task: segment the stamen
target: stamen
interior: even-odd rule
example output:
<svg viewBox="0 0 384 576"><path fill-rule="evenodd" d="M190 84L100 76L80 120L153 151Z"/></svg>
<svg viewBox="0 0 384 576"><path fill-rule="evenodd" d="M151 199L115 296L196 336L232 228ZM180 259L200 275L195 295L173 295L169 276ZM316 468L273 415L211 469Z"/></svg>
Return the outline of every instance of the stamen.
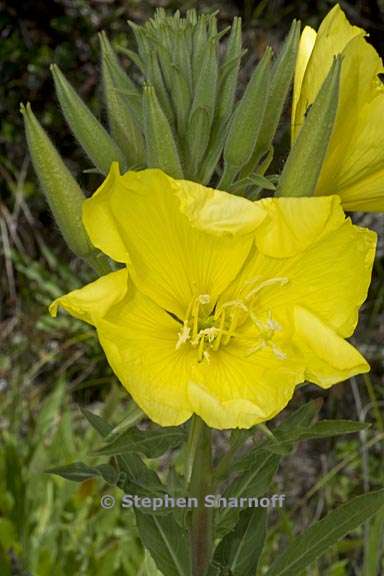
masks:
<svg viewBox="0 0 384 576"><path fill-rule="evenodd" d="M198 362L209 361L211 351L218 351L221 346L227 346L233 338L244 339L244 335L237 329L242 319L249 318L259 331L258 343L249 350L250 355L265 348L269 347L275 356L283 360L287 355L272 341L274 334L282 329L280 325L272 316L271 312L261 318L256 314L257 304L255 297L263 288L277 284L282 286L288 283L288 279L284 277L271 278L263 281L261 276L245 282L254 286L243 299L228 300L219 306L204 308L211 303L211 296L207 294L201 294L193 298L188 307L182 327L178 333L176 349L189 342L192 347L196 349Z"/></svg>
<svg viewBox="0 0 384 576"><path fill-rule="evenodd" d="M184 324L182 329L179 331L178 335L178 339L176 345L176 350L178 350L181 346L183 344L189 340L190 336L190 328L188 325Z"/></svg>
<svg viewBox="0 0 384 576"><path fill-rule="evenodd" d="M245 296L245 300L248 301L254 297L260 290L266 287L275 285L276 284L282 286L286 285L289 281L287 277L276 277L264 281L258 286L253 289ZM249 281L249 283L253 283L253 281Z"/></svg>

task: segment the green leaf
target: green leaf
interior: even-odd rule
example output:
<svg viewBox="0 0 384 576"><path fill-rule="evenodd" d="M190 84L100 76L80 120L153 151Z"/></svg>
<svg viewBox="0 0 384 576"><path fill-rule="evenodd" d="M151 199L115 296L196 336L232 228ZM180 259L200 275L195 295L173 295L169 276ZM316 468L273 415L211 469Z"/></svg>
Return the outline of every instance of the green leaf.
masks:
<svg viewBox="0 0 384 576"><path fill-rule="evenodd" d="M346 434L355 433L370 427L369 423L345 420L323 420L314 424L307 429L300 432L300 439L307 439L326 438Z"/></svg>
<svg viewBox="0 0 384 576"><path fill-rule="evenodd" d="M71 464L52 468L46 470L47 473L58 475L68 480L77 482L81 482L90 478L101 477L108 482L112 484L115 484L117 480L117 472L112 466L104 464L93 467L89 466L79 461Z"/></svg>
<svg viewBox="0 0 384 576"><path fill-rule="evenodd" d="M331 512L324 518L317 522L294 539L287 548L276 560L268 571L266 576L296 576L324 553L340 539L378 512L384 505L384 490L379 490L355 498Z"/></svg>
<svg viewBox="0 0 384 576"><path fill-rule="evenodd" d="M118 482L118 486L122 488L125 493L137 494L140 496L149 496L151 497L165 493L165 488L155 471L149 468L137 454L131 453L116 457L119 465L120 471Z"/></svg>
<svg viewBox="0 0 384 576"><path fill-rule="evenodd" d="M113 426L101 417L93 413L82 407L80 407L81 412L86 418L93 428L98 432L100 436L105 437L113 430Z"/></svg>
<svg viewBox="0 0 384 576"><path fill-rule="evenodd" d="M159 570L166 576L191 576L191 560L188 534L176 522L171 514L161 515L151 515L142 513L139 509L135 509L137 524L142 542L149 551Z"/></svg>
<svg viewBox="0 0 384 576"><path fill-rule="evenodd" d="M56 93L65 117L74 135L95 166L99 169L102 174L107 174L113 161L119 162L122 171L126 171L126 160L123 153L105 129L88 108L61 72L57 65L52 65L51 69L55 85Z"/></svg>
<svg viewBox="0 0 384 576"><path fill-rule="evenodd" d="M132 399L131 399L129 403L124 412L124 417L108 434L105 438L105 442L109 444L114 440L121 436L122 433L138 424L144 417L144 413Z"/></svg>
<svg viewBox="0 0 384 576"><path fill-rule="evenodd" d="M341 64L341 59L338 55L334 60L331 68L314 102L311 107L285 164L279 183L279 195L291 197L313 196L316 186L327 151L333 128L338 104L339 83Z"/></svg>
<svg viewBox="0 0 384 576"><path fill-rule="evenodd" d="M364 556L364 564L362 574L365 576L371 576L379 574L379 567L380 559L383 548L384 520L384 508L381 508L377 515L370 521L367 544Z"/></svg>
<svg viewBox="0 0 384 576"><path fill-rule="evenodd" d="M278 467L280 460L278 455L265 452L253 453L253 458L247 461L248 469L244 469L241 474L234 479L222 495L226 498L258 497L263 495L268 491ZM239 514L239 508L224 507L219 510L216 517L218 533L223 535L232 529L236 522Z"/></svg>
<svg viewBox="0 0 384 576"><path fill-rule="evenodd" d="M94 451L94 455L102 455L111 456L129 453L140 453L150 458L155 458L159 456L169 449L177 446L183 442L185 438L184 430L180 427L173 427L153 430L140 431L136 428L128 429L110 443Z"/></svg>
<svg viewBox="0 0 384 576"><path fill-rule="evenodd" d="M234 576L254 576L256 572L263 546L266 532L266 524L267 514L266 509L260 508L249 508L241 512L239 521L234 530L226 535L219 544L214 554L213 565L218 564L229 573Z"/></svg>

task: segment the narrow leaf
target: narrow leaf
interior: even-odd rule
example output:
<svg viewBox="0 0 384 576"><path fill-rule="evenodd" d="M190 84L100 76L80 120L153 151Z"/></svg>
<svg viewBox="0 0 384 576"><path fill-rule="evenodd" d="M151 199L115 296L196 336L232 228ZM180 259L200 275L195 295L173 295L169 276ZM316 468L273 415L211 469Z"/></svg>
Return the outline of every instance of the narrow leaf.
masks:
<svg viewBox="0 0 384 576"><path fill-rule="evenodd" d="M252 461L249 461L249 468L244 470L241 475L236 477L231 483L225 491L223 496L227 498L256 497L263 496L270 486L279 464L280 459L279 455L273 454L266 452L255 453ZM220 534L224 534L232 529L238 517L239 512L239 508L224 507L218 511L217 518L217 527Z"/></svg>
<svg viewBox="0 0 384 576"><path fill-rule="evenodd" d="M355 498L331 512L324 518L313 525L293 540L285 551L276 560L268 571L266 576L297 576L338 541L346 535L379 511L384 505L384 490L379 490Z"/></svg>
<svg viewBox="0 0 384 576"><path fill-rule="evenodd" d="M214 554L214 558L213 562L218 564L225 570L234 576L254 576L256 572L263 546L266 532L266 526L267 512L265 508L249 508L241 512L239 521L234 530L226 535L219 544Z"/></svg>
<svg viewBox="0 0 384 576"><path fill-rule="evenodd" d="M144 545L149 551L159 570L166 576L191 576L191 560L189 542L187 532L180 527L173 518L172 514L162 515L151 515L143 513L137 509L135 511L137 523L141 539Z"/></svg>
<svg viewBox="0 0 384 576"><path fill-rule="evenodd" d="M46 470L47 473L58 475L66 479L71 480L77 482L81 482L90 478L96 477L100 475L96 467L91 467L79 461L71 464L52 468Z"/></svg>
<svg viewBox="0 0 384 576"><path fill-rule="evenodd" d="M113 430L113 426L101 417L93 413L82 407L80 407L81 412L86 418L93 428L98 432L100 436L105 437Z"/></svg>
<svg viewBox="0 0 384 576"><path fill-rule="evenodd" d="M150 458L156 458L170 448L173 448L182 443L185 438L184 430L180 427L166 428L156 430L148 430L143 432L135 428L129 429L123 433L110 443L94 452L97 455L107 455L111 456L128 453L140 453Z"/></svg>

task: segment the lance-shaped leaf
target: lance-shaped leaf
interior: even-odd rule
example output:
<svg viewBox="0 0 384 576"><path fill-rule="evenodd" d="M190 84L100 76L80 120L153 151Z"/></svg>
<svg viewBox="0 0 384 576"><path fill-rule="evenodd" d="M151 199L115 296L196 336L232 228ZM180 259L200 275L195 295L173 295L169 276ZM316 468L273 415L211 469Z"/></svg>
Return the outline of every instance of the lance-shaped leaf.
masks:
<svg viewBox="0 0 384 576"><path fill-rule="evenodd" d="M257 166L263 156L269 150L278 126L291 83L295 67L297 51L300 33L300 23L294 20L286 40L272 68L270 90L265 112L256 147L249 162L244 167L241 172L242 176L250 174Z"/></svg>
<svg viewBox="0 0 384 576"><path fill-rule="evenodd" d="M123 153L105 129L96 118L66 79L62 73L56 65L52 65L51 69L53 76L55 85L56 93L65 117L73 133L93 163L103 174L107 174L113 161L119 162L122 171L126 170L126 160Z"/></svg>
<svg viewBox="0 0 384 576"><path fill-rule="evenodd" d="M82 413L86 418L93 428L97 431L99 435L105 438L113 430L113 426L108 422L101 417L95 414L84 408L80 408Z"/></svg>
<svg viewBox="0 0 384 576"><path fill-rule="evenodd" d="M172 514L160 515L150 515L136 509L135 512L138 529L144 546L148 549L158 568L165 576L191 576L192 573L189 540L188 535L186 530L180 527Z"/></svg>
<svg viewBox="0 0 384 576"><path fill-rule="evenodd" d="M182 443L185 438L185 433L181 427L172 427L170 428L164 428L153 430L148 430L143 432L135 428L128 429L112 441L94 452L97 455L107 455L111 456L129 453L140 453L150 458L156 458L162 454L170 448L173 448Z"/></svg>
<svg viewBox="0 0 384 576"><path fill-rule="evenodd" d="M85 198L80 188L60 156L53 144L33 113L30 104L25 107L21 105L21 111L23 116L28 146L35 171L54 217L65 240L73 252L78 256L86 258L96 254L95 250L90 243L81 218L83 202Z"/></svg>
<svg viewBox="0 0 384 576"><path fill-rule="evenodd" d="M100 477L110 484L116 484L118 477L118 471L110 465L106 464L103 464L91 467L79 461L71 464L51 468L45 471L48 473L58 475L68 480L78 482L82 482L85 480L96 477Z"/></svg>
<svg viewBox="0 0 384 576"><path fill-rule="evenodd" d="M305 121L286 162L280 179L278 193L282 196L310 196L314 193L321 169L327 150L334 124L338 103L339 83L341 63L341 57L336 57L328 74L314 102L308 109Z"/></svg>
<svg viewBox="0 0 384 576"><path fill-rule="evenodd" d="M265 110L269 91L270 75L270 66L272 54L272 50L267 48L261 60L255 70L248 84L241 100L237 106L232 118L229 131L224 149L224 173L218 186L224 189L230 185L238 172L250 159L255 147L263 120Z"/></svg>
<svg viewBox="0 0 384 576"><path fill-rule="evenodd" d="M216 102L218 72L217 47L215 39L209 39L205 48L205 52L197 82L194 96L189 118L187 136L188 160L188 177L194 177L198 170L202 159L206 151L210 137Z"/></svg>
<svg viewBox="0 0 384 576"><path fill-rule="evenodd" d="M128 97L115 82L114 78L119 75L119 63L111 45L105 33L99 35L102 57L102 74L104 94L107 110L109 124L112 136L124 153L127 160L128 167L144 167L145 158L144 145L144 140L138 125L138 121L132 113L127 102Z"/></svg>
<svg viewBox="0 0 384 576"><path fill-rule="evenodd" d="M147 167L159 168L174 178L183 178L183 173L177 148L171 127L160 105L155 91L152 86L145 86L143 96L144 118L145 136L147 160Z"/></svg>
<svg viewBox="0 0 384 576"><path fill-rule="evenodd" d="M381 510L384 505L384 490L379 490L355 498L331 512L324 518L313 525L293 540L285 551L277 558L265 576L296 576L306 569L309 565L323 554L340 539Z"/></svg>
<svg viewBox="0 0 384 576"><path fill-rule="evenodd" d="M266 526L267 512L265 508L248 508L241 512L239 521L233 530L224 537L215 551L213 561L213 566L220 565L222 572L231 574L233 576L254 576L256 572L263 546L266 532Z"/></svg>
<svg viewBox="0 0 384 576"><path fill-rule="evenodd" d="M226 498L238 498L258 497L264 495L270 486L279 464L280 456L275 454L271 454L266 452L261 452L254 454L253 460L249 463L249 467L232 481L225 491L223 496ZM224 507L218 511L216 518L218 535L223 535L232 530L237 521L240 512L239 508L231 507Z"/></svg>

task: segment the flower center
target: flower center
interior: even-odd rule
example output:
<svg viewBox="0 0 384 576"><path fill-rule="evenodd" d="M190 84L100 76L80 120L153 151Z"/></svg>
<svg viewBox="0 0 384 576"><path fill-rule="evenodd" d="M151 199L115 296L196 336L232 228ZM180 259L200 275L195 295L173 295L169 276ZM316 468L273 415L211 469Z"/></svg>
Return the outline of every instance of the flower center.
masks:
<svg viewBox="0 0 384 576"><path fill-rule="evenodd" d="M289 280L284 277L277 277L262 281L258 278L248 281L245 285L251 289L242 298L228 301L219 306L212 306L210 294L201 294L193 298L188 307L182 327L178 334L176 349L188 343L196 349L198 362L205 360L209 361L211 352L215 352L227 346L235 338L244 339L238 328L249 319L257 329L257 336L253 341L249 351L250 355L269 346L278 358L282 359L286 357L285 353L277 347L273 340L275 333L281 330L280 324L274 320L269 310L265 318L259 318L255 310L259 293L262 289L276 285L284 286Z"/></svg>

